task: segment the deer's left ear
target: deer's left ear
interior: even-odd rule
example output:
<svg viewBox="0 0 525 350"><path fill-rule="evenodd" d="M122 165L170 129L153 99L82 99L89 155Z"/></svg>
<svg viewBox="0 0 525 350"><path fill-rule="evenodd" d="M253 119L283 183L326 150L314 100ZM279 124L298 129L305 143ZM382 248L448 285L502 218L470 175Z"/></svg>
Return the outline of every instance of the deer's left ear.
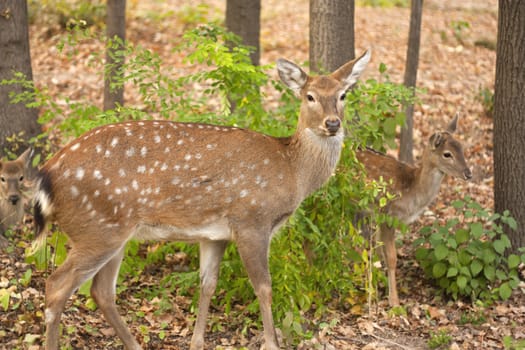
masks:
<svg viewBox="0 0 525 350"><path fill-rule="evenodd" d="M459 118L459 113L456 113L456 114L453 119L449 124L446 131L450 133L454 133L456 131L458 118Z"/></svg>
<svg viewBox="0 0 525 350"><path fill-rule="evenodd" d="M371 55L371 50L367 50L359 57L345 64L339 68L331 74L334 78L342 82L344 86L345 90L347 90L353 86L356 82L365 69L370 59Z"/></svg>
<svg viewBox="0 0 525 350"><path fill-rule="evenodd" d="M22 161L27 167L31 162L31 160L34 152L32 148L30 147L19 156L17 160Z"/></svg>
<svg viewBox="0 0 525 350"><path fill-rule="evenodd" d="M433 149L435 150L436 149L443 143L444 139L441 133L438 132L438 133L433 134L430 138L430 144L432 148Z"/></svg>

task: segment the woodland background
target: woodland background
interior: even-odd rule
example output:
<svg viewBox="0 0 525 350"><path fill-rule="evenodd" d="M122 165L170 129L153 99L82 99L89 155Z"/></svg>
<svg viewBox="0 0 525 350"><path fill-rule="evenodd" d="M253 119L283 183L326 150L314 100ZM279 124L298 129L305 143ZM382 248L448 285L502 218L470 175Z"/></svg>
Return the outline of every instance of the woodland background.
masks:
<svg viewBox="0 0 525 350"><path fill-rule="evenodd" d="M525 347L525 286L521 283L507 300L477 301L443 295L432 280L427 279L415 258L414 240L418 237L420 228L437 222L443 224L458 214L453 205L455 200L469 197L486 209L494 208L493 131L492 108L496 59L497 1L428 1L424 3L419 67L417 83L418 90L414 116L414 155L417 160L424 145L432 133L445 127L455 113L460 112L458 138L464 142L466 157L474 172L474 180L467 183L447 178L438 199L408 232L400 237L398 271L402 308L391 311L384 297L385 288L381 281L376 291L352 289L346 295L334 295L334 301L320 314L313 308L303 311L299 309L275 321L293 349L521 349ZM140 269L140 275L122 281L118 298L119 307L132 331L147 349L182 349L188 346L194 318L193 293L178 293L176 288L160 295L154 287L174 270L185 271L195 269L190 252L183 250L166 253L157 261L148 261ZM93 52L104 52L104 42L96 39L85 40L61 51L66 35L60 24L60 15L35 3L30 5L30 43L34 82L65 109L73 103L83 101L102 107L104 84L99 66L91 63ZM39 349L42 343L45 272L35 268L24 256L30 240L31 219L29 214L27 222L9 234L12 248L0 255L0 289L7 291L0 294L0 349ZM170 75L183 76L199 71L203 65L185 62L186 52L173 50L183 39L184 32L204 23L224 20L225 2L216 0L194 2L179 0L127 3L127 40L160 55L163 69L171 69ZM372 59L363 78L402 83L405 66L410 10L406 3L401 7L386 5L379 6L357 5L355 11L355 45L357 54L368 48L372 48ZM272 64L280 56L302 64L309 59L309 10L307 1L295 0L289 1L265 0L262 4L260 65ZM66 348L94 348L117 349L123 347L87 296L81 293L73 297L62 319L64 327L62 341ZM215 349L259 348L261 337L257 313L238 300L232 303L230 313L224 315L225 305L217 303L208 322L207 345ZM55 148L67 141L71 134L61 132L56 125L63 120L59 117L44 125ZM141 106L143 102L139 91L131 84L126 86L125 104ZM264 89L266 106L278 105L280 92L270 87ZM137 246L137 258L163 250L157 244ZM96 24L105 18L89 12ZM267 71L277 79L275 69ZM379 72L383 63L387 72ZM398 154L394 148L389 153Z"/></svg>

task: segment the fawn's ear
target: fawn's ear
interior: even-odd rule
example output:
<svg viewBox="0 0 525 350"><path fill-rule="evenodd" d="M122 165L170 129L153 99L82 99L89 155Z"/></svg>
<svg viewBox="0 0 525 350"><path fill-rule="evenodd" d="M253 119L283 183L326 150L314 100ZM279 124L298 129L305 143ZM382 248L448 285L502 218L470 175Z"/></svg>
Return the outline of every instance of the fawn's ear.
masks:
<svg viewBox="0 0 525 350"><path fill-rule="evenodd" d="M277 67L279 76L282 82L293 91L298 95L306 83L308 79L308 75L298 66L294 63L285 59L277 59Z"/></svg>
<svg viewBox="0 0 525 350"><path fill-rule="evenodd" d="M447 127L446 131L450 133L454 133L456 131L458 119L459 117L459 113L456 113L452 121L451 121Z"/></svg>
<svg viewBox="0 0 525 350"><path fill-rule="evenodd" d="M371 51L367 50L359 57L353 60L348 62L339 68L331 74L334 78L342 82L346 90L352 87L357 81L360 76L363 72L369 62L371 55Z"/></svg>
<svg viewBox="0 0 525 350"><path fill-rule="evenodd" d="M431 136L429 140L430 142L430 144L433 150L437 149L444 141L444 139L441 133L437 132Z"/></svg>
<svg viewBox="0 0 525 350"><path fill-rule="evenodd" d="M31 163L31 161L34 151L31 147L30 147L20 155L17 159L17 161L22 161L27 168Z"/></svg>

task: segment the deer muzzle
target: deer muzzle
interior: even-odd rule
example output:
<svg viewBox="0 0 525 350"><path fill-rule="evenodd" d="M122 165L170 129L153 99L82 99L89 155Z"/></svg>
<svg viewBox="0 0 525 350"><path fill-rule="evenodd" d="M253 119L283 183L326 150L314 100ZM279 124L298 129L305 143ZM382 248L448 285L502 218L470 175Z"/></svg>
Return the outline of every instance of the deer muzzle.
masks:
<svg viewBox="0 0 525 350"><path fill-rule="evenodd" d="M8 201L11 202L12 205L17 205L17 204L20 199L19 195L11 195L8 197Z"/></svg>

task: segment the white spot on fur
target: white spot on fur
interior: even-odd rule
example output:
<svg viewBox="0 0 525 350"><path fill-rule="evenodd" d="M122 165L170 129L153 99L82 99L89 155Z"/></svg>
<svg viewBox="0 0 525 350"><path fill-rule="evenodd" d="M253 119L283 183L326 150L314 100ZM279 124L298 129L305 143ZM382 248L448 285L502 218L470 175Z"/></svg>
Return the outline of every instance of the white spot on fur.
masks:
<svg viewBox="0 0 525 350"><path fill-rule="evenodd" d="M75 186L71 186L70 191L71 189L71 193L73 197L77 197L79 195L79 191L77 187Z"/></svg>
<svg viewBox="0 0 525 350"><path fill-rule="evenodd" d="M147 149L144 145L141 149L141 155L142 157L146 157L147 153Z"/></svg>
<svg viewBox="0 0 525 350"><path fill-rule="evenodd" d="M132 187L134 190L138 190L139 188L139 186L137 180L133 180L132 183Z"/></svg>
<svg viewBox="0 0 525 350"><path fill-rule="evenodd" d="M130 147L130 148L126 150L126 155L127 157L131 157L135 154L135 150L134 147Z"/></svg>
<svg viewBox="0 0 525 350"><path fill-rule="evenodd" d="M105 159L106 158L109 158L111 154L112 153L108 150L106 150L104 154Z"/></svg>
<svg viewBox="0 0 525 350"><path fill-rule="evenodd" d="M163 163L160 169L162 171L166 171L168 169L168 165L165 163Z"/></svg>
<svg viewBox="0 0 525 350"><path fill-rule="evenodd" d="M97 180L101 180L103 177L100 171L100 170L95 169L93 173L93 175Z"/></svg>
<svg viewBox="0 0 525 350"><path fill-rule="evenodd" d="M85 174L85 170L83 168L79 167L76 171L75 176L77 179L78 180L82 180Z"/></svg>
<svg viewBox="0 0 525 350"><path fill-rule="evenodd" d="M117 146L119 141L118 137L114 137L111 142L110 144L113 148Z"/></svg>
<svg viewBox="0 0 525 350"><path fill-rule="evenodd" d="M155 135L154 138L154 142L156 143L160 143L161 141L161 139L159 135Z"/></svg>
<svg viewBox="0 0 525 350"><path fill-rule="evenodd" d="M271 161L267 158L266 157L263 161L264 166L265 165L268 165L270 162Z"/></svg>
<svg viewBox="0 0 525 350"><path fill-rule="evenodd" d="M120 168L118 172L120 177L125 177L126 175L126 171L122 168Z"/></svg>
<svg viewBox="0 0 525 350"><path fill-rule="evenodd" d="M177 141L177 145L181 145L185 142L181 139Z"/></svg>
<svg viewBox="0 0 525 350"><path fill-rule="evenodd" d="M239 195L241 199L242 198L243 198L247 196L248 194L248 190L244 189L242 190L241 191Z"/></svg>
<svg viewBox="0 0 525 350"><path fill-rule="evenodd" d="M111 182L112 181L108 178L106 178L104 182L104 183L107 187Z"/></svg>
<svg viewBox="0 0 525 350"><path fill-rule="evenodd" d="M99 197L100 195L100 191L99 190L95 190L94 195L94 197Z"/></svg>
<svg viewBox="0 0 525 350"><path fill-rule="evenodd" d="M145 173L146 171L146 167L145 165L141 165L137 167L137 172L140 173Z"/></svg>
<svg viewBox="0 0 525 350"><path fill-rule="evenodd" d="M184 158L185 161L187 161L191 160L192 156L190 154L186 154Z"/></svg>
<svg viewBox="0 0 525 350"><path fill-rule="evenodd" d="M181 182L180 178L176 177L174 177L171 182L173 185L177 185Z"/></svg>
<svg viewBox="0 0 525 350"><path fill-rule="evenodd" d="M95 146L95 149L97 153L101 153L103 150L103 149L102 145L98 144Z"/></svg>
<svg viewBox="0 0 525 350"><path fill-rule="evenodd" d="M72 145L70 149L72 150L70 151L75 151L80 147L80 143L75 143L77 144Z"/></svg>

